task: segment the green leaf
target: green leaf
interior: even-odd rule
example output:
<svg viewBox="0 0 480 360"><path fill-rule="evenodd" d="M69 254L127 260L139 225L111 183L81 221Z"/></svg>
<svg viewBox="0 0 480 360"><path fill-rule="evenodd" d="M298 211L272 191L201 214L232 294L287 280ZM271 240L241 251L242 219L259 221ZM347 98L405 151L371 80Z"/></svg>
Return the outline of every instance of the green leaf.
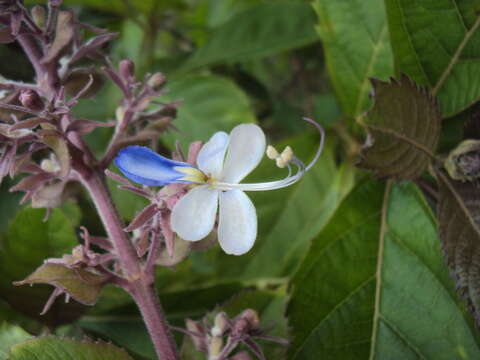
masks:
<svg viewBox="0 0 480 360"><path fill-rule="evenodd" d="M395 58L395 65L397 73L406 73L419 83L432 89L434 94L438 95L442 112L445 116L451 116L467 108L480 98L480 86L477 80L480 76L480 32L476 30L480 24L480 18L476 15L480 8L478 0L420 0L416 1L404 0L386 0L386 6L392 45Z"/></svg>
<svg viewBox="0 0 480 360"><path fill-rule="evenodd" d="M409 180L417 178L425 170L435 153L440 134L441 118L435 99L427 92L419 88L406 76L402 76L399 81L393 80L389 83L373 79L375 104L368 112L363 120L368 136L362 151L362 158L358 166L373 170L381 177L394 178L400 180Z"/></svg>
<svg viewBox="0 0 480 360"><path fill-rule="evenodd" d="M94 360L133 360L125 351L110 344L99 342L94 342L89 340L85 341L79 341L67 339L62 339L51 336L48 336L26 341L13 346L9 355L8 360L31 360L33 355L35 360L79 360L83 359Z"/></svg>
<svg viewBox="0 0 480 360"><path fill-rule="evenodd" d="M433 359L475 359L480 356L479 339L470 321L466 318L461 304L454 293L453 284L444 266L437 238L435 221L429 207L416 187L409 183L393 186L369 179L363 182L347 197L323 232L316 238L308 255L292 281L292 293L287 315L293 330L293 342L290 352L290 359Z"/></svg>
<svg viewBox="0 0 480 360"><path fill-rule="evenodd" d="M191 75L176 79L168 84L168 96L163 97L165 101L172 101L181 100L182 104L178 108L178 115L174 124L186 137L176 133L161 137L166 140L166 137L172 145L174 138L185 144L197 140L207 141L215 132L220 131L230 132L235 125L242 123L256 121L247 95L231 81L226 78L210 75Z"/></svg>
<svg viewBox="0 0 480 360"><path fill-rule="evenodd" d="M444 171L438 170L436 174L439 185L439 194L438 217L440 235L447 264L456 281L457 289L461 297L467 300L468 308L473 314L477 322L480 323L480 304L479 287L480 265L479 261L480 249L478 245L480 240L480 232L478 219L480 200L476 183L452 180Z"/></svg>
<svg viewBox="0 0 480 360"><path fill-rule="evenodd" d="M371 88L369 78L373 77L385 80L394 73L393 62L393 55L391 50L383 0L360 1L356 0L317 0L313 2L313 6L320 20L317 29L323 44L329 74L345 113L354 116L360 115L368 106L370 102L368 95Z"/></svg>
<svg viewBox="0 0 480 360"><path fill-rule="evenodd" d="M3 322L0 326L0 360L6 360L7 358L10 347L13 345L31 338L31 335L24 331L21 327Z"/></svg>
<svg viewBox="0 0 480 360"><path fill-rule="evenodd" d="M265 1L235 16L221 26L217 27L207 42L183 66L180 70L186 71L203 66L221 63L231 63L264 57L311 44L318 40L314 30L315 17L313 12L307 3L298 1L279 0L277 1Z"/></svg>
<svg viewBox="0 0 480 360"><path fill-rule="evenodd" d="M53 210L48 222L43 221L45 210L41 209L24 208L19 212L10 225L8 232L1 238L0 261L0 275L3 279L0 283L0 296L9 303L11 307L40 321L51 326L69 322L77 318L83 311L83 306L73 301L67 304L57 301L56 305L46 314L42 316L39 315L52 290L50 286L28 287L13 287L12 282L22 279L32 272L48 258L54 257L59 258L66 253L70 253L72 248L78 243L74 228L79 218L73 214L78 213L73 204L68 204L68 216L59 208Z"/></svg>

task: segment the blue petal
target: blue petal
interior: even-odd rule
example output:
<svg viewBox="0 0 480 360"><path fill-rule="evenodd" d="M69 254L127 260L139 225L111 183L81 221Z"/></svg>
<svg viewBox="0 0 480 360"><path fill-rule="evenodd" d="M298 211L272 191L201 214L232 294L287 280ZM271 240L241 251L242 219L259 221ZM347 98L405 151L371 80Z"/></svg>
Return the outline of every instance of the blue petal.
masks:
<svg viewBox="0 0 480 360"><path fill-rule="evenodd" d="M168 159L156 153L147 147L139 146L128 146L120 151L117 155L114 161L119 170L129 179L137 183L150 186L163 186L171 183L182 182L192 182L181 179L186 175L174 169L177 167L186 167L195 168L185 163Z"/></svg>

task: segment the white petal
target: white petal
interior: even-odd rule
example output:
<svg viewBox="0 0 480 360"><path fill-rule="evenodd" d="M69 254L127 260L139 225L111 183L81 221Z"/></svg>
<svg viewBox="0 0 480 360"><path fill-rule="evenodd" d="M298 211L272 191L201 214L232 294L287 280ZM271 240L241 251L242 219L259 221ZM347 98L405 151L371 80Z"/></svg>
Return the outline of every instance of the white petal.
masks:
<svg viewBox="0 0 480 360"><path fill-rule="evenodd" d="M225 158L225 154L229 141L229 136L224 132L217 132L212 136L208 142L204 144L198 154L197 161L198 168L208 175L212 175L215 177L219 176L223 168L223 163Z"/></svg>
<svg viewBox="0 0 480 360"><path fill-rule="evenodd" d="M249 251L253 245L257 235L257 221L256 210L253 204L247 195L242 191L236 189L220 193L220 201L218 233L218 237L220 245L227 254L241 255Z"/></svg>
<svg viewBox="0 0 480 360"><path fill-rule="evenodd" d="M218 190L213 189L208 185L202 185L196 187L191 190L176 203L172 211L171 220L171 224L172 230L176 232L179 236L185 240L192 241L198 241L205 237L212 231L215 221L218 205Z"/></svg>
<svg viewBox="0 0 480 360"><path fill-rule="evenodd" d="M233 183L238 183L254 169L261 160L265 151L266 142L264 134L260 127L254 124L243 124L235 127L230 134L230 143L224 164L222 176L220 177L222 182Z"/></svg>

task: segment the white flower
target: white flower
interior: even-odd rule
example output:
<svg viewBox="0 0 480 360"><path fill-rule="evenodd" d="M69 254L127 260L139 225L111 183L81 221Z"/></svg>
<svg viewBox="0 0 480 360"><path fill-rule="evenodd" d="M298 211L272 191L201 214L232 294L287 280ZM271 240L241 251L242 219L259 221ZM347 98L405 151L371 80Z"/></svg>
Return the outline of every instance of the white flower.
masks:
<svg viewBox="0 0 480 360"><path fill-rule="evenodd" d="M176 203L171 213L171 228L182 238L189 241L198 241L206 237L214 228L218 212L218 240L223 250L228 254L241 255L249 251L254 244L257 234L257 217L255 207L244 191L260 191L277 189L291 185L300 179L303 175L317 160L321 152L323 144L323 130L313 121L306 119L316 125L322 136L319 149L313 161L307 166L294 156L289 146L280 154L270 146L267 152L268 157L276 160L278 167L288 167L289 173L287 177L281 180L262 183L240 183L259 164L265 152L266 144L265 136L260 127L254 124L244 124L236 126L229 135L224 132L216 132L201 149L197 158L198 169L186 163L169 160L144 147L132 146L123 149L115 160L117 167L131 180L147 185L163 185L180 182L195 184L193 188ZM292 175L292 164L297 168Z"/></svg>

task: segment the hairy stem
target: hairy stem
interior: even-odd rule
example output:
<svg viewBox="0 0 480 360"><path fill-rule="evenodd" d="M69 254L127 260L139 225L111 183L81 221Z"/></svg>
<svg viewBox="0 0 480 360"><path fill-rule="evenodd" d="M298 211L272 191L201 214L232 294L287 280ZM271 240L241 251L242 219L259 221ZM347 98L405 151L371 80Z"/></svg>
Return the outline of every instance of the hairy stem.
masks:
<svg viewBox="0 0 480 360"><path fill-rule="evenodd" d="M109 238L113 243L115 253L118 255L125 277L129 282L128 290L133 297L139 308L152 340L159 359L164 360L177 360L178 358L175 345L167 324L153 284L151 280L152 276L144 273L135 249L127 235L123 230L123 225L112 201L103 175L96 172L88 177L82 176L81 181L87 189L91 196L107 232Z"/></svg>

